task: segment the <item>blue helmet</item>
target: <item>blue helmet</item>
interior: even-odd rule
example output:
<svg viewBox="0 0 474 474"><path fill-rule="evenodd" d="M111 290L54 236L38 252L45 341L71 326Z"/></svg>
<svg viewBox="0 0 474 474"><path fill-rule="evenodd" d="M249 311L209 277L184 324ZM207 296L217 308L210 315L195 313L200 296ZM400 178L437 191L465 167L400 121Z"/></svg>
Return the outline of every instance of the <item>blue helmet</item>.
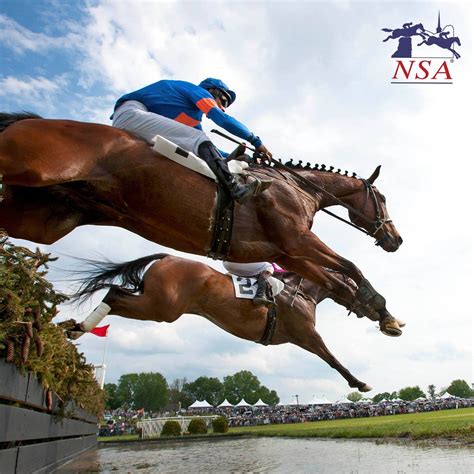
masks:
<svg viewBox="0 0 474 474"><path fill-rule="evenodd" d="M235 101L236 97L236 93L228 88L228 87L222 80L214 78L207 78L200 83L199 86L207 90L215 88L223 92L227 97L229 102L228 105L231 105Z"/></svg>

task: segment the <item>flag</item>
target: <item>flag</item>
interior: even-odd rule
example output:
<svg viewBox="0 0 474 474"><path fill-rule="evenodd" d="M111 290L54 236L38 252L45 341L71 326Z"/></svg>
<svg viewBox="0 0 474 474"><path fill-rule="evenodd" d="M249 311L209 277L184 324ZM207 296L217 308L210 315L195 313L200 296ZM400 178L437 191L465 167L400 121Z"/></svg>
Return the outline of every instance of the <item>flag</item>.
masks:
<svg viewBox="0 0 474 474"><path fill-rule="evenodd" d="M90 331L89 332L97 336L102 337L106 337L107 335L108 329L110 325L111 324L99 327L97 327L95 328Z"/></svg>

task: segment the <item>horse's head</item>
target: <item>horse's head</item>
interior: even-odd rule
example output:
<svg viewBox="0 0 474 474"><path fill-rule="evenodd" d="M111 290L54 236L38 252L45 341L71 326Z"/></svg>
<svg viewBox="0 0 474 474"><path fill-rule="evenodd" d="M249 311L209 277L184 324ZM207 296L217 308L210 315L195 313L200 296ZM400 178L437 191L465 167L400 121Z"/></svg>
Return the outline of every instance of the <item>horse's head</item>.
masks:
<svg viewBox="0 0 474 474"><path fill-rule="evenodd" d="M376 239L376 245L380 245L385 251L392 252L396 251L402 243L401 237L389 216L386 206L386 199L373 184L380 171L380 165L368 179L362 180L363 186L355 193L351 203L357 212L349 211L349 215L351 222L365 230L368 234Z"/></svg>
<svg viewBox="0 0 474 474"><path fill-rule="evenodd" d="M418 30L422 30L420 31L423 32L425 31L423 24L419 23L420 24L416 24L413 26L413 30L416 32L418 32Z"/></svg>

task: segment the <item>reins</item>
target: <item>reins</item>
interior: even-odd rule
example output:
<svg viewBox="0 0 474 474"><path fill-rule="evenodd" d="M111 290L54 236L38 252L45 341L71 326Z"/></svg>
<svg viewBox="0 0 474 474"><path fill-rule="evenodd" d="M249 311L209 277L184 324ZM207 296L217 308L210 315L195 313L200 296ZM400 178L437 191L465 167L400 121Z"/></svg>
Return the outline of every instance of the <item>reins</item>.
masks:
<svg viewBox="0 0 474 474"><path fill-rule="evenodd" d="M281 168L296 178L299 183L325 195L335 202L354 214L359 218L364 220L369 224L375 227L374 232L369 232L357 225L341 217L326 209L320 209L324 212L339 220L372 237L376 234L385 223L391 222L391 219L386 219L381 215L378 200L373 189L373 185L363 178L358 178L363 182L367 192L366 197L366 203L369 196L373 199L376 211L376 219L367 218L362 212L347 204L322 187L310 181L295 171L279 161L269 157L270 162L274 163L276 168ZM258 153L255 149L243 144L237 140L213 128L211 132L215 133L233 142L243 146L254 153ZM375 245L379 245L381 241L377 241Z"/></svg>

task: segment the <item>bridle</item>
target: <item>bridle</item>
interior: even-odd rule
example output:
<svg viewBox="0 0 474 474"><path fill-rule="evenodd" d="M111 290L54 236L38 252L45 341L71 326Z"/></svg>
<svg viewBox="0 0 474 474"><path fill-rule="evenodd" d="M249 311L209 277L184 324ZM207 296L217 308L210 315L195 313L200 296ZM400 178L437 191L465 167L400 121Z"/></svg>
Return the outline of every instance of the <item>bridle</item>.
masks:
<svg viewBox="0 0 474 474"><path fill-rule="evenodd" d="M375 238L375 236L380 229L386 224L392 222L392 219L384 216L383 210L375 191L375 186L364 179L360 178L364 185L366 190L366 196L363 208L365 210L370 196L373 202L376 214L375 219L371 219L362 214L363 219L374 226L374 230L368 232L356 223L356 219L361 218L361 213L357 213L357 217L352 222L346 221L347 223L352 224L357 228L368 235ZM386 234L380 239L376 240L375 245L381 245L388 238L388 234ZM351 209L350 212L354 212Z"/></svg>
<svg viewBox="0 0 474 474"><path fill-rule="evenodd" d="M288 166L273 158L266 158L269 162L274 164L274 170L283 169L294 177L298 186L304 186L324 194L334 202L344 207L358 219L366 221L369 225L374 227L372 231L368 231L354 222L349 221L341 217L326 209L320 209L320 210L370 236L375 238L378 231L386 224L393 221L389 218L384 216L376 194L374 185L365 179L359 178L364 184L366 191L366 197L363 209L364 211L366 207L370 196L374 204L376 215L375 219L368 218L363 212L358 210L351 206L345 203L321 186L314 183L305 178ZM240 145L240 142L225 134L215 129L210 131L215 133L231 141ZM387 233L380 239L376 240L375 245L380 246L389 238ZM245 145L246 148L254 152L254 158L260 154L255 149ZM284 177L283 173L279 173Z"/></svg>
<svg viewBox="0 0 474 474"><path fill-rule="evenodd" d="M326 209L320 209L320 210L345 223L353 227L367 235L374 238L378 231L386 224L392 222L392 219L384 216L382 208L375 192L375 186L365 179L359 178L364 185L366 192L365 202L361 211L347 204L338 198L321 186L313 183L302 176L290 168L273 159L272 160L278 168L282 168L296 178L295 181L300 181L299 185L302 184L324 194L333 201L345 208L351 213L356 216L352 222ZM373 202L376 213L375 219L369 218L363 213L369 201L369 196ZM373 227L373 231L368 231L356 223L356 219L363 220ZM387 233L382 238L376 240L375 245L380 246L389 238Z"/></svg>

